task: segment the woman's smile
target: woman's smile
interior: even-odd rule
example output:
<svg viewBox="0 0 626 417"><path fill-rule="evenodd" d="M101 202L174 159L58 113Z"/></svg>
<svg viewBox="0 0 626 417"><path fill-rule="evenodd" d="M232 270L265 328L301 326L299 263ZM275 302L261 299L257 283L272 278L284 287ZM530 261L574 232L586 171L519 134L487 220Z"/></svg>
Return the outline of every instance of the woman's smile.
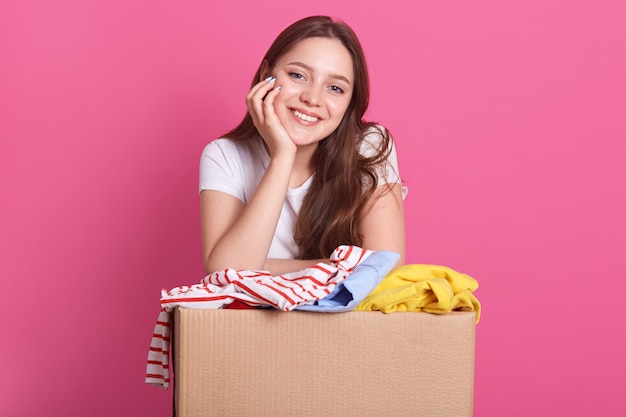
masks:
<svg viewBox="0 0 626 417"><path fill-rule="evenodd" d="M309 114L304 114L306 113L293 109L292 108L292 112L296 117L305 122L312 123L316 122L321 119L320 118Z"/></svg>

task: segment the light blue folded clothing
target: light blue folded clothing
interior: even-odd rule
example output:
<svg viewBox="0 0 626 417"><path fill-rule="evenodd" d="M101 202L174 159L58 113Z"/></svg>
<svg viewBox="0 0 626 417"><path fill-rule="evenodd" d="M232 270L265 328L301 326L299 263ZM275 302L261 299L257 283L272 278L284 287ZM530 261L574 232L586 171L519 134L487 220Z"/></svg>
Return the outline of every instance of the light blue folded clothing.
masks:
<svg viewBox="0 0 626 417"><path fill-rule="evenodd" d="M378 251L371 254L354 268L353 272L348 277L335 287L334 291L326 297L311 304L299 305L295 310L322 312L344 312L353 310L367 297L388 273L392 270L400 255L394 252L386 251Z"/></svg>

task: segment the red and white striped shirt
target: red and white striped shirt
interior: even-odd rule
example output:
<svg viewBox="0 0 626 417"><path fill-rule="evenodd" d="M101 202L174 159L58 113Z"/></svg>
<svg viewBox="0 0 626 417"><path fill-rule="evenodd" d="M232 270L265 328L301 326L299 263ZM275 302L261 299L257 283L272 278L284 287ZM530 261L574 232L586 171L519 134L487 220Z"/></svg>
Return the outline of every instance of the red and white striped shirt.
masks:
<svg viewBox="0 0 626 417"><path fill-rule="evenodd" d="M337 285L350 275L355 267L373 252L355 246L342 245L335 249L330 258L330 264L320 263L300 271L272 277L267 271L259 271L226 269L206 276L201 283L188 286L180 286L168 291L162 290L161 304L162 308L157 320L150 346L145 382L165 388L169 388L169 360L171 325L171 312L175 307L220 309L236 300L252 306L270 306L283 311L289 311L301 305L313 303L331 294Z"/></svg>

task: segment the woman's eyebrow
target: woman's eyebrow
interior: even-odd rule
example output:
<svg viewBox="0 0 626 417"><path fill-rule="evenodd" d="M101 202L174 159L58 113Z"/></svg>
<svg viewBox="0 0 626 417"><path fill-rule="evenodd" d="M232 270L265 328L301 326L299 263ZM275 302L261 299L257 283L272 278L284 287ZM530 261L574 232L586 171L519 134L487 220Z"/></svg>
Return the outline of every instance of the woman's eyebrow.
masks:
<svg viewBox="0 0 626 417"><path fill-rule="evenodd" d="M310 72L313 72L313 68L308 65L301 62L294 61L287 64L290 65L299 66ZM332 78L342 81L346 83L350 86L351 84L348 78L342 75L338 74L330 74L329 77Z"/></svg>

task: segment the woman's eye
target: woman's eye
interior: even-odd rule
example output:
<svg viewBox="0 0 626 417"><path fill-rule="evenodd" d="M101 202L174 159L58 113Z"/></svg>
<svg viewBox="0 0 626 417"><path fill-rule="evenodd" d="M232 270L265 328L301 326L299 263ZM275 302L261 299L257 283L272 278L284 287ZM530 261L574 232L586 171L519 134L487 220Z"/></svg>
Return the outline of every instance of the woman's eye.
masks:
<svg viewBox="0 0 626 417"><path fill-rule="evenodd" d="M344 91L341 87L335 86L331 86L330 89L332 92L341 94L345 92Z"/></svg>
<svg viewBox="0 0 626 417"><path fill-rule="evenodd" d="M299 73L295 72L290 72L289 74L292 78L300 80L301 79L303 79L303 75Z"/></svg>

